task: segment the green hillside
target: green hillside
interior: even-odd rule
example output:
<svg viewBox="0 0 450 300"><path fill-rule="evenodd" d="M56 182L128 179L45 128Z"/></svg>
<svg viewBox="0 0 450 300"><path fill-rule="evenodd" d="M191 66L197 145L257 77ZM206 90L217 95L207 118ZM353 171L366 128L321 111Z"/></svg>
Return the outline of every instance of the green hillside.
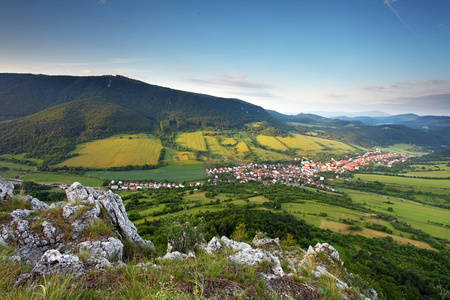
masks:
<svg viewBox="0 0 450 300"><path fill-rule="evenodd" d="M30 156L41 157L52 157L53 162L75 149L76 144L91 140L102 138L120 132L145 132L152 129L152 122L130 110L120 107L101 98L97 97L88 99L78 100L51 107L33 115L10 121L0 123L0 138L2 142L0 146L0 153L12 153L16 154L28 152Z"/></svg>

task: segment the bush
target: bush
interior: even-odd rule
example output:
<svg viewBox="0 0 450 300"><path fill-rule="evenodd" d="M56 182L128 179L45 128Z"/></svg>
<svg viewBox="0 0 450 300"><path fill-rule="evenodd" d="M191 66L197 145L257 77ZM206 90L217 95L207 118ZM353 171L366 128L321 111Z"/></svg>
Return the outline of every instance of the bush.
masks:
<svg viewBox="0 0 450 300"><path fill-rule="evenodd" d="M194 249L196 245L200 243L203 239L202 231L203 229L203 219L196 219L192 216L188 216L186 213L176 218L174 217L169 217L166 221L164 231L164 235L166 236L168 243L170 243L174 251L178 251L184 253ZM197 222L196 226L193 225Z"/></svg>

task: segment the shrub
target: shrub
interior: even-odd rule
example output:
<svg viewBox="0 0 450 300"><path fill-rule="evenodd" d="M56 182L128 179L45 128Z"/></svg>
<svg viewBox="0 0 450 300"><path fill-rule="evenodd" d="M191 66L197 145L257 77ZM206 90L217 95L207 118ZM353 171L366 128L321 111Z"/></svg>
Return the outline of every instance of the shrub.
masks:
<svg viewBox="0 0 450 300"><path fill-rule="evenodd" d="M193 250L195 246L203 240L202 232L203 228L203 220L199 219L195 220L192 216L188 216L187 214L183 214L177 218L173 217L169 217L166 221L164 232L168 242L172 245L174 251L178 251L184 253L190 250ZM197 226L193 226L196 221Z"/></svg>

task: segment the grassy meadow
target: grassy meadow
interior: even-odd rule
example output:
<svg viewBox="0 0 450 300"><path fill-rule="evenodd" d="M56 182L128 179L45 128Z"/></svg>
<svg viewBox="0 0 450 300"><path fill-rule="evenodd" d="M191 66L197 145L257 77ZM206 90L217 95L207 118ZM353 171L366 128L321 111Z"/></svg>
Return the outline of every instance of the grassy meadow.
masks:
<svg viewBox="0 0 450 300"><path fill-rule="evenodd" d="M434 179L412 178L396 176L392 176L372 174L356 174L353 176L355 180L358 178L364 181L378 181L384 183L405 185L415 187L425 187L441 189L448 189L450 193L450 179Z"/></svg>
<svg viewBox="0 0 450 300"><path fill-rule="evenodd" d="M165 180L181 182L186 181L200 180L205 178L206 176L203 163L198 161L186 160L170 162L168 166L150 170L113 171L94 171L86 172L86 175L94 177L111 179L132 180L153 180L160 181Z"/></svg>
<svg viewBox="0 0 450 300"><path fill-rule="evenodd" d="M29 181L41 183L62 183L71 184L77 181L86 186L97 187L102 185L103 181L98 178L83 176L67 174L54 173L42 172L37 173L30 173L20 178L25 181Z"/></svg>
<svg viewBox="0 0 450 300"><path fill-rule="evenodd" d="M157 164L159 155L162 148L161 142L154 136L146 134L140 134L136 135L118 135L108 138L94 141L78 145L77 149L74 152L80 155L67 160L59 165L105 168L131 165L142 165L146 164L153 165Z"/></svg>

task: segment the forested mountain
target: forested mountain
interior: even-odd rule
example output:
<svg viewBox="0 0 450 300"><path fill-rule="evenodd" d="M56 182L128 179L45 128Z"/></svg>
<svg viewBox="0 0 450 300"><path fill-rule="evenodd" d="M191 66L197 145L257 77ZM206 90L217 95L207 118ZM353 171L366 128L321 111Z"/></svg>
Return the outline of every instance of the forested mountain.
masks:
<svg viewBox="0 0 450 300"><path fill-rule="evenodd" d="M38 156L58 153L63 154L72 151L76 144L122 132L149 132L152 127L152 121L128 109L119 106L99 97L95 97L70 102L57 105L32 115L14 120L0 123L0 137L2 141L0 145L0 153L20 153L27 152L32 156Z"/></svg>
<svg viewBox="0 0 450 300"><path fill-rule="evenodd" d="M239 126L249 122L264 121L282 126L281 122L273 118L261 107L236 99L229 99L175 90L149 84L121 76L98 76L94 77L56 76L21 74L0 74L0 102L2 106L0 113L0 120L13 119L30 115L56 105L76 100L97 97L101 97L107 101L131 110L163 126L168 126L169 122L176 123L179 128L189 124L218 126L223 128Z"/></svg>

